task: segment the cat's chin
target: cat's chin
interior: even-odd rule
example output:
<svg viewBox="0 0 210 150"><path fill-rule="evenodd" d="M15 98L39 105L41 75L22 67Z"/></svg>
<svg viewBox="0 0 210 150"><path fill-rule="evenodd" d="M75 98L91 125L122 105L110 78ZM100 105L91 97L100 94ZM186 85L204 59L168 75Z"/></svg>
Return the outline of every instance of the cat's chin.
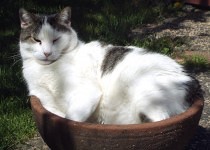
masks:
<svg viewBox="0 0 210 150"><path fill-rule="evenodd" d="M38 63L42 65L49 65L55 62L55 60L37 60Z"/></svg>

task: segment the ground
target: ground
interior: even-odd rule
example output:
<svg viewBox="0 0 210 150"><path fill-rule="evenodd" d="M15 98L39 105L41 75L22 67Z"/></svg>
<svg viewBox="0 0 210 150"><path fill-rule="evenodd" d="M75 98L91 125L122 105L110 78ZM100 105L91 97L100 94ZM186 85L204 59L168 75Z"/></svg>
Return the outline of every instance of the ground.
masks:
<svg viewBox="0 0 210 150"><path fill-rule="evenodd" d="M206 11L189 6L185 6L184 11L178 17L174 18L170 17L162 22L157 24L148 24L132 30L132 35L141 38L148 36L152 36L156 38L167 36L174 37L174 38L178 37L185 38L185 43L180 46L177 46L176 49L183 51L187 54L195 53L199 53L206 57L206 58L210 60L210 11ZM192 140L187 147L186 150L210 150L210 70L206 70L204 71L198 71L195 73L191 73L199 80L203 90L205 91L204 97L205 99L205 103L203 113L196 133ZM42 140L38 133L35 137L28 140L21 144L17 145L17 149L26 150L47 150L49 149Z"/></svg>

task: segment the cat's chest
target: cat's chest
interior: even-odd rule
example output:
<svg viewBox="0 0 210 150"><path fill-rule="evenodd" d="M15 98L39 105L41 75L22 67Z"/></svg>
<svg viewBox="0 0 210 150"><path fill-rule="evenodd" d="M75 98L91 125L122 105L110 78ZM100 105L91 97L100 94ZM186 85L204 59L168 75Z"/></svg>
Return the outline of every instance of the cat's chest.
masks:
<svg viewBox="0 0 210 150"><path fill-rule="evenodd" d="M36 65L32 65L29 67L27 67L23 70L24 76L26 79L29 85L29 87L36 88L41 87L39 88L43 88L47 90L52 94L55 96L58 96L61 90L63 90L63 86L62 76L60 75L59 70L53 67L40 66ZM31 90L33 90L32 88Z"/></svg>
<svg viewBox="0 0 210 150"><path fill-rule="evenodd" d="M57 95L59 94L61 89L64 89L62 88L61 79L59 78L59 74L55 73L57 72L51 71L47 71L49 72L44 72L41 76L40 74L40 78L38 78L38 81L37 79L39 85L42 87L43 87L49 90L52 94L56 96Z"/></svg>

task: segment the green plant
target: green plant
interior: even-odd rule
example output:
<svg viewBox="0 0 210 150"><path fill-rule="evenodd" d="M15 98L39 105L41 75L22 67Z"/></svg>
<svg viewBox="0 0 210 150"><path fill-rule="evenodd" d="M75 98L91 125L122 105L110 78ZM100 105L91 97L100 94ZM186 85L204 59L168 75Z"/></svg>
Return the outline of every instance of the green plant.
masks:
<svg viewBox="0 0 210 150"><path fill-rule="evenodd" d="M35 126L30 110L25 108L24 109L18 106L17 101L10 99L14 99L12 97L7 99L4 99L8 101L9 102L2 102L1 101L0 108L2 110L2 106L4 106L3 110L7 109L11 109L9 111L1 111L0 115L1 116L0 119L1 124L0 127L0 149L13 149L16 145L24 140L28 139L28 138L33 136L36 133Z"/></svg>
<svg viewBox="0 0 210 150"><path fill-rule="evenodd" d="M18 53L17 32L16 30L11 28L3 31L2 29L0 32L0 39L2 44L0 46L1 51L0 60L1 63L0 68L0 79L1 77L0 84L0 94L1 92L0 99L0 149L13 149L16 144L34 135L35 131L35 127L31 112L29 109L27 99L27 91L21 75L21 64L20 57Z"/></svg>
<svg viewBox="0 0 210 150"><path fill-rule="evenodd" d="M184 59L184 66L189 70L196 71L205 70L209 68L210 63L207 58L201 55L200 55L196 54L198 55L185 56Z"/></svg>
<svg viewBox="0 0 210 150"><path fill-rule="evenodd" d="M132 42L132 44L137 46L146 48L151 51L161 53L167 55L172 55L174 52L174 48L177 46L182 45L184 40L181 38L174 38L167 36L166 37L162 37L157 39L152 37L153 38L147 38L140 40L137 38L135 38Z"/></svg>

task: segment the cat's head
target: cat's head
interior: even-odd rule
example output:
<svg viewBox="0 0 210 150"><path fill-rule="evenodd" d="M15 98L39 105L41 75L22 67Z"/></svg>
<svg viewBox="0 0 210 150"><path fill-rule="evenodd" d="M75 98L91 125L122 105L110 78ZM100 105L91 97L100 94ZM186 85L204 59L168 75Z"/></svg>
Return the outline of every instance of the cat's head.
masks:
<svg viewBox="0 0 210 150"><path fill-rule="evenodd" d="M70 7L66 7L60 12L56 14L48 15L40 15L31 13L22 8L19 10L19 14L21 26L20 41L20 46L21 56L25 59L33 59L37 60L38 63L46 65L50 64L60 58L65 53L74 49L78 42L77 35L73 29L71 27L71 20L70 22L71 14L71 9Z"/></svg>

